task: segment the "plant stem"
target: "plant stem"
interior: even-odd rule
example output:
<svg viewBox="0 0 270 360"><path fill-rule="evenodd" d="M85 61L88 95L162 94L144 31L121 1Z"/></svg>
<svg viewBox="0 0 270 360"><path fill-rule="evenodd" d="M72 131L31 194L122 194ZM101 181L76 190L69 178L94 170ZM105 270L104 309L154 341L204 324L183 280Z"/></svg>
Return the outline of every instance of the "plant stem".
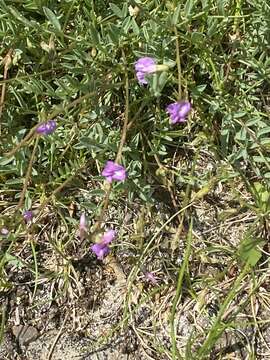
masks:
<svg viewBox="0 0 270 360"><path fill-rule="evenodd" d="M191 220L189 228L189 232L187 238L187 242L185 254L184 259L182 265L179 270L179 272L177 284L176 293L173 301L171 314L170 319L171 334L172 346L172 358L173 360L180 359L182 358L179 353L176 342L175 325L175 316L177 308L177 306L181 298L183 280L186 269L187 269L189 258L191 251L192 234L193 224L193 220L191 217Z"/></svg>
<svg viewBox="0 0 270 360"><path fill-rule="evenodd" d="M22 207L25 196L27 189L28 183L31 176L31 173L35 155L37 147L39 140L39 136L37 136L31 156L26 174L23 187L19 201L16 207L16 210L18 210Z"/></svg>
<svg viewBox="0 0 270 360"><path fill-rule="evenodd" d="M178 74L178 100L181 100L182 98L181 80L182 74L181 67L180 50L179 38L177 28L178 27L174 26L175 39L176 53L176 59Z"/></svg>

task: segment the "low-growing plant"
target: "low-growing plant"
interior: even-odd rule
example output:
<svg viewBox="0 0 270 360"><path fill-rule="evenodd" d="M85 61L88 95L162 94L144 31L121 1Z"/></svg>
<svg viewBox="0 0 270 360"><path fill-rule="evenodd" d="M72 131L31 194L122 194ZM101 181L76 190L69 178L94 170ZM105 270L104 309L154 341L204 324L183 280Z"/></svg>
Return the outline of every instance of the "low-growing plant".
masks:
<svg viewBox="0 0 270 360"><path fill-rule="evenodd" d="M81 294L80 276L85 263L99 267L111 262L117 278L125 283L121 321L112 330L109 336L134 324L133 318L137 310L154 296L145 294L138 284L141 271L150 285L158 288L153 293L167 297L170 344L167 348L160 342L143 333L136 333L148 357L169 359L222 357L225 353L217 344L233 322L241 329L236 317L244 304L231 305L246 287L248 295L245 304L250 303L265 279L261 274L268 261L265 257L268 253L270 201L269 114L269 5L263 0L120 1L36 0L18 1L0 0L1 45L0 156L0 232L1 240L0 278L1 292L7 296L18 289L16 274L22 269L29 274L33 307L37 292L45 282L51 284L51 300ZM196 305L198 319L205 311L207 303L200 294L204 291L218 294L220 307L213 322L197 332L195 321L184 345L180 342L177 315L185 310L184 304L189 301ZM235 221L243 226L243 232L231 243L225 244L222 235L216 235L215 230L230 226ZM0 340L9 320L3 302ZM146 267L157 258L162 270L162 275L156 278L155 269ZM135 231L127 230L125 212L129 208ZM209 263L223 269L213 275L207 273ZM214 218L206 217L210 207L216 211ZM201 205L204 209L201 221L197 212ZM135 310L131 306L134 301L134 292L138 294ZM201 230L201 226L210 222L209 228ZM253 289L249 289L249 281L254 281ZM105 335L98 343L109 339Z"/></svg>

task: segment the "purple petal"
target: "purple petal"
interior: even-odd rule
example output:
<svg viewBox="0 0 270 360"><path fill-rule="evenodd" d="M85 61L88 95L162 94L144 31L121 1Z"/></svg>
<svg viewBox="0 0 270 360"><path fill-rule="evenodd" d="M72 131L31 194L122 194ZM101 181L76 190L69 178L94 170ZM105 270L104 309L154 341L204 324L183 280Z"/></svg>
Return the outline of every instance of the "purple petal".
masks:
<svg viewBox="0 0 270 360"><path fill-rule="evenodd" d="M153 58L149 57L142 57L136 61L135 66L136 75L139 83L142 84L148 84L148 82L146 78L145 79L145 75L153 73L156 71L156 62Z"/></svg>
<svg viewBox="0 0 270 360"><path fill-rule="evenodd" d="M23 213L23 217L26 223L30 222L32 220L33 216L33 212L31 210L27 210Z"/></svg>
<svg viewBox="0 0 270 360"><path fill-rule="evenodd" d="M120 181L124 181L126 178L126 170L123 168L120 169L115 171L112 177L115 180Z"/></svg>
<svg viewBox="0 0 270 360"><path fill-rule="evenodd" d="M146 280L147 280L153 284L157 284L158 282L156 277L154 273L150 272L146 272L145 275Z"/></svg>
<svg viewBox="0 0 270 360"><path fill-rule="evenodd" d="M185 118L187 116L191 109L191 105L190 102L186 101L184 101L180 103L179 110L179 115L181 118Z"/></svg>
<svg viewBox="0 0 270 360"><path fill-rule="evenodd" d="M50 120L41 124L36 128L36 132L41 135L48 135L54 132L57 126L55 121L54 120Z"/></svg>
<svg viewBox="0 0 270 360"><path fill-rule="evenodd" d="M138 72L151 73L155 72L156 68L156 62L153 58L149 57L141 57L143 58L138 59L135 64L135 70Z"/></svg>
<svg viewBox="0 0 270 360"><path fill-rule="evenodd" d="M109 246L99 243L91 246L91 250L94 252L98 259L102 260L110 251Z"/></svg>
<svg viewBox="0 0 270 360"><path fill-rule="evenodd" d="M110 243L115 237L116 233L115 230L108 230L103 236L101 242L101 243L106 245Z"/></svg>
<svg viewBox="0 0 270 360"><path fill-rule="evenodd" d="M148 82L145 77L146 74L142 72L136 72L136 75L139 83L142 84L148 84Z"/></svg>
<svg viewBox="0 0 270 360"><path fill-rule="evenodd" d="M112 180L122 181L126 179L126 171L124 167L112 161L107 161L107 162L101 174L102 176L106 177L109 182L112 182Z"/></svg>
<svg viewBox="0 0 270 360"><path fill-rule="evenodd" d="M82 213L80 217L80 219L79 228L84 230L87 231L87 223L85 213Z"/></svg>
<svg viewBox="0 0 270 360"><path fill-rule="evenodd" d="M87 232L87 222L85 214L86 213L82 213L80 217L79 230L79 236L81 240L85 239L85 236Z"/></svg>
<svg viewBox="0 0 270 360"><path fill-rule="evenodd" d="M171 122L173 124L186 121L186 116L187 116L191 109L191 106L190 102L186 101L182 101L180 102L176 102L168 105L166 109L170 116Z"/></svg>
<svg viewBox="0 0 270 360"><path fill-rule="evenodd" d="M6 228L1 228L0 233L2 234L0 235L7 236L9 234L9 230Z"/></svg>
<svg viewBox="0 0 270 360"><path fill-rule="evenodd" d="M109 160L106 164L101 174L106 177L106 176L110 176L114 173L115 169L115 164L114 162Z"/></svg>

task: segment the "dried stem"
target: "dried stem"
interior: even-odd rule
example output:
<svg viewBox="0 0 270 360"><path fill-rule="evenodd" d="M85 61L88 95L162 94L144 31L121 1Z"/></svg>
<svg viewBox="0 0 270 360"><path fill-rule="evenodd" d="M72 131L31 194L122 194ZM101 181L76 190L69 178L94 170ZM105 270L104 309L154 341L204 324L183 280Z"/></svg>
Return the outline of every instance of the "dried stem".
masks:
<svg viewBox="0 0 270 360"><path fill-rule="evenodd" d="M56 336L52 345L51 346L46 360L51 360L54 350L59 339L63 333L65 325L67 321L68 317L68 312L67 312L64 319L62 324Z"/></svg>
<svg viewBox="0 0 270 360"><path fill-rule="evenodd" d="M4 69L3 80L7 80L8 70L10 65L12 61L11 54L12 56L13 49L9 49L8 53L6 55L2 61L2 62L4 65ZM6 84L5 81L2 85L2 89L0 101L0 118L1 120L3 110L5 97L6 88ZM1 134L1 128L2 130L1 121L0 123L0 136Z"/></svg>
<svg viewBox="0 0 270 360"><path fill-rule="evenodd" d="M117 155L115 161L117 163L121 161L123 147L126 139L127 130L129 117L129 82L127 68L126 59L124 51L122 49L122 54L124 59L125 65L125 114L124 123L123 127L122 132L120 143L118 149Z"/></svg>
<svg viewBox="0 0 270 360"><path fill-rule="evenodd" d="M16 205L16 210L18 210L22 207L25 196L27 189L28 184L31 174L33 164L36 151L39 139L39 137L36 137L36 141L33 149L26 174L24 183L20 198L17 207Z"/></svg>

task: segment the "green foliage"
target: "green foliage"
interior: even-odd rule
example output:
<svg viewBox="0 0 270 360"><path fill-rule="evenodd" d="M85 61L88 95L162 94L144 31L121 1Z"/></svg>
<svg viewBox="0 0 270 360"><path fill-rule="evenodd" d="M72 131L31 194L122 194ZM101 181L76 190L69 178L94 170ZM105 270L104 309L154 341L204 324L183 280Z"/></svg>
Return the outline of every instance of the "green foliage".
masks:
<svg viewBox="0 0 270 360"><path fill-rule="evenodd" d="M64 240L59 246L64 257L69 258L68 247L75 237L75 225L68 213L70 204L75 204L79 211L86 211L93 224L102 208L106 190L101 173L106 160L116 158L123 129L124 117L128 116L128 125L121 161L128 171L127 182L114 184L109 200L116 205L125 202L132 206L138 199L150 205L155 203L159 191L164 204L166 191L175 195L179 208L189 208L209 194L218 183L232 190L243 182L243 196L233 199L241 209L248 207L256 214L255 227L262 237L267 231L270 209L270 158L269 83L270 7L265 0L220 0L154 1L32 0L20 1L0 0L1 73L0 86L6 85L1 122L0 165L0 206L1 212L0 227L7 226L14 234L4 239L4 248L9 248L7 256L2 258L1 283L8 287L6 267L23 265L16 256L17 247L15 239L28 236L25 225L14 209L19 202L35 143L34 135L10 156L5 156L28 135L37 124L49 119L56 119L57 129L52 135L39 137L23 203L19 210L32 208L43 211L42 204L50 205L58 223L66 219ZM134 72L134 62L141 56L151 56L160 64L168 65L168 69L147 77L149 84L145 86L139 85ZM165 108L170 103L180 98L191 100L193 111L186 124L171 126ZM254 266L258 264L261 256L258 245L262 246L264 239L249 234L243 239L237 254L244 263ZM212 164L203 163L201 172L197 173L198 156L209 152L213 155ZM10 49L12 53L6 80L4 76L5 57ZM38 233L45 224L40 223L33 231ZM170 199L167 205L174 211L174 205ZM188 269L188 258L181 269ZM184 212L183 218L189 222L189 216ZM176 49L176 34L180 47ZM126 92L126 81L128 81L128 99ZM174 338L174 357L177 352ZM177 51L181 61L177 65ZM226 209L228 214L236 209Z"/></svg>
<svg viewBox="0 0 270 360"><path fill-rule="evenodd" d="M249 231L244 237L241 243L240 244L238 255L241 260L242 261L252 266L256 265L260 259L262 255L260 248L262 248L265 243L264 239L254 237Z"/></svg>

